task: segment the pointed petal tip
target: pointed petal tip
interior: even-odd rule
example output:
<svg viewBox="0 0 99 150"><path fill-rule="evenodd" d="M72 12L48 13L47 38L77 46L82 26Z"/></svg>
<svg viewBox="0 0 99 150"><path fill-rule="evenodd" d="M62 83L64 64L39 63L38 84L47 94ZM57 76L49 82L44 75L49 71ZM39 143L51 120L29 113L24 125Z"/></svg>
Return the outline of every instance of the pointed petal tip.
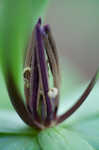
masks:
<svg viewBox="0 0 99 150"><path fill-rule="evenodd" d="M50 26L51 25L47 24L44 26L44 30L47 34L50 30Z"/></svg>
<svg viewBox="0 0 99 150"><path fill-rule="evenodd" d="M40 16L39 18L37 24L41 25L42 24L42 20Z"/></svg>

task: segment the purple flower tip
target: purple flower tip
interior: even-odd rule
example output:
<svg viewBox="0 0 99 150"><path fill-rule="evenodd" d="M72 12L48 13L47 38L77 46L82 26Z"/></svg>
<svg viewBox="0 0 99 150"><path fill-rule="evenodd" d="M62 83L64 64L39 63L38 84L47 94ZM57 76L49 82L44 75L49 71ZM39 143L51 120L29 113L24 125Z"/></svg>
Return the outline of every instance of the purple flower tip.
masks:
<svg viewBox="0 0 99 150"><path fill-rule="evenodd" d="M46 33L50 31L50 27L49 24L47 24L44 26L44 30Z"/></svg>
<svg viewBox="0 0 99 150"><path fill-rule="evenodd" d="M38 20L37 24L41 25L42 23L42 21L41 16Z"/></svg>
<svg viewBox="0 0 99 150"><path fill-rule="evenodd" d="M41 32L41 34L45 36L46 35L45 28L43 27L41 27L41 22L42 22L41 18L39 18L37 23L36 26L36 30Z"/></svg>

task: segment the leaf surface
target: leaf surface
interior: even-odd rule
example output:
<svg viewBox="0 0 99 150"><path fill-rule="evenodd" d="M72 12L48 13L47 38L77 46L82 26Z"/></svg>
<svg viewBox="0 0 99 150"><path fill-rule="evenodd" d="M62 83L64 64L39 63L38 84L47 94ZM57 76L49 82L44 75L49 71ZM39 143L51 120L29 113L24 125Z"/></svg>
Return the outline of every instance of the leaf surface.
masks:
<svg viewBox="0 0 99 150"><path fill-rule="evenodd" d="M24 150L26 149L31 150L33 149L38 150L38 149L45 150L56 150L54 149L61 150L79 150L82 145L84 149L87 150L94 150L92 147L87 141L80 137L80 135L71 130L71 131L67 128L68 129L64 129L60 127L56 127L47 129L43 131L39 132L34 129L32 129L25 125L18 116L14 112L10 112L6 111L7 112L2 111L2 113L0 110L0 150L9 150L13 149L18 150Z"/></svg>
<svg viewBox="0 0 99 150"><path fill-rule="evenodd" d="M66 129L70 129L68 130L73 131L77 133L91 144L96 150L99 149L99 91L98 93L99 89L99 82L98 82L95 87L92 91L91 93L84 103L70 118L63 122L60 126ZM75 96L73 97L76 97L76 93ZM79 96L79 93L78 94ZM70 107L70 104L69 105Z"/></svg>
<svg viewBox="0 0 99 150"><path fill-rule="evenodd" d="M45 132L41 132L38 136L38 141L41 147L41 149L46 150L80 150L78 149L82 150L84 149L85 150L94 150L92 146L88 144L88 142L83 139L75 133L66 129L58 128L59 127L55 128L54 128L46 130Z"/></svg>
<svg viewBox="0 0 99 150"><path fill-rule="evenodd" d="M40 150L39 146L34 138L29 137L25 136L0 136L0 150L14 150L12 149L17 150Z"/></svg>

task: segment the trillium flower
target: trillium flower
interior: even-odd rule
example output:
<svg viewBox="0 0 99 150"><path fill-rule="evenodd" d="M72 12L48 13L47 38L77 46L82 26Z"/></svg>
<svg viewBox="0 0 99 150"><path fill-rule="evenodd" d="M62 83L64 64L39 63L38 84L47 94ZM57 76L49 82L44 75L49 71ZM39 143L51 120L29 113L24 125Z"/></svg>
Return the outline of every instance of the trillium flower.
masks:
<svg viewBox="0 0 99 150"><path fill-rule="evenodd" d="M60 71L59 62L56 45L49 25L47 25L41 26L42 22L40 17L39 19L33 30L31 39L28 47L26 51L26 55L24 65L23 75L24 81L24 85L25 103L21 96L20 92L17 87L14 80L10 70L8 71L7 76L6 83L11 102L14 107L16 111L24 122L30 126L34 128L35 127L41 130L54 126L58 125L72 115L81 105L86 99L87 97L90 93L96 82L97 75L97 71L88 86L82 95L73 106L70 107L64 114L60 115L57 114L59 106L60 94ZM52 76L53 80L53 87L51 87L50 82L50 76Z"/></svg>

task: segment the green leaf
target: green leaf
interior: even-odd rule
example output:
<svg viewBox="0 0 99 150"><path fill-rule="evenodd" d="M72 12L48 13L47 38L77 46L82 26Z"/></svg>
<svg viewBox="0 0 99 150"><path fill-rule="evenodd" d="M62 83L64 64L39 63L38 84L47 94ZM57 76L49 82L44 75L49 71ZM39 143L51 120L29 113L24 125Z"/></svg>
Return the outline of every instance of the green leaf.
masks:
<svg viewBox="0 0 99 150"><path fill-rule="evenodd" d="M93 150L93 148L89 145L87 141L80 137L79 134L72 132L72 129L70 132L68 129L64 129L59 127L50 128L43 131L39 132L37 130L30 128L22 122L20 118L18 117L16 113L11 112L7 111L0 111L0 150L9 150L13 149L18 150L26 149L30 150L35 149L50 150L56 150L54 149L61 150L81 150L80 147L84 148L86 150Z"/></svg>
<svg viewBox="0 0 99 150"><path fill-rule="evenodd" d="M7 72L8 67L13 75L15 82L16 80L17 85L21 85L22 81L22 77L23 61L23 54L27 45L28 39L30 36L33 28L37 20L40 16L44 17L44 11L45 7L47 4L48 0L42 0L44 1L38 0L9 0L1 0L0 3L0 63L2 63L2 68L4 72L5 76Z"/></svg>
<svg viewBox="0 0 99 150"><path fill-rule="evenodd" d="M91 138L92 137L87 137L87 141L96 149L94 150L99 150L99 137L95 137ZM86 138L86 137L85 136L85 138Z"/></svg>
<svg viewBox="0 0 99 150"><path fill-rule="evenodd" d="M67 127L65 124L64 128L68 128L69 130L77 133L86 140L97 150L99 150L99 131L98 133L99 129L99 111L95 116L95 114L91 117L86 117L82 119L80 119L80 120L76 122L76 121L72 123L67 125Z"/></svg>
<svg viewBox="0 0 99 150"><path fill-rule="evenodd" d="M41 147L41 149L46 150L80 150L78 149L83 150L83 149L86 150L93 150L93 149L84 139L80 138L81 137L77 135L77 134L66 129L64 130L61 128L51 128L53 129L48 129L45 131L40 133L37 138L38 138L38 141Z"/></svg>
<svg viewBox="0 0 99 150"><path fill-rule="evenodd" d="M17 150L40 150L39 146L36 141L33 137L23 136L19 137L21 136L0 136L0 150L14 150L12 149Z"/></svg>
<svg viewBox="0 0 99 150"><path fill-rule="evenodd" d="M1 76L1 71L0 73L0 110L3 109L8 109L12 110L13 108L10 101L7 91L4 81L2 74Z"/></svg>
<svg viewBox="0 0 99 150"><path fill-rule="evenodd" d="M67 122L71 122L76 121L77 123L77 120L84 118L88 116L88 117L90 116L91 118L94 114L99 113L99 81L98 81L95 86L92 90L90 94L87 98L86 100L76 112L67 120L65 121ZM84 85L82 85L75 93L71 93L71 95L67 97L60 103L59 114L62 114L63 113L75 103L82 94L84 92L84 88L85 90L87 86L86 84ZM68 101L66 100L67 98L68 100Z"/></svg>
<svg viewBox="0 0 99 150"><path fill-rule="evenodd" d="M88 142L89 143L97 150L99 149L99 131L98 133L99 129L99 82L98 82L95 87L92 91L88 98L86 99L85 103L81 106L77 112L76 112L68 119L62 124L60 126L64 128L69 129L71 131L77 132L80 136L87 140ZM75 94L74 97L77 97L77 94ZM79 96L79 93L78 94Z"/></svg>
<svg viewBox="0 0 99 150"><path fill-rule="evenodd" d="M87 120L87 118L84 120L78 122L74 124L71 125L73 126L69 126L69 129L72 131L79 133L80 136L84 138L84 139L88 141L88 143L90 143L94 148L98 150L99 148L99 131L98 133L99 129L99 112L98 115L90 117L90 119L88 118Z"/></svg>
<svg viewBox="0 0 99 150"><path fill-rule="evenodd" d="M59 134L53 130L50 131L47 131L39 134L37 138L33 137L25 136L0 136L0 149L3 150L23 150L21 149L28 150L26 149L31 150L41 150L39 149L46 150L57 150L55 149L60 150L77 150L81 149L82 146L82 150L83 150L83 147L86 150L94 150L86 141L80 138L76 134L76 137L75 141L74 142L74 138L73 135L75 136L71 131L71 133L69 132L65 132L69 138L62 137L64 136ZM77 138L78 142L77 143L76 140ZM78 144L79 141L81 143L79 144ZM69 141L70 136L71 138ZM73 143L76 142L76 143L77 144Z"/></svg>
<svg viewBox="0 0 99 150"><path fill-rule="evenodd" d="M35 128L34 130L27 126L19 117L16 112L8 111L0 111L0 134L3 135L1 134L6 135L30 135L28 136L32 135L32 136L37 134L37 132Z"/></svg>

